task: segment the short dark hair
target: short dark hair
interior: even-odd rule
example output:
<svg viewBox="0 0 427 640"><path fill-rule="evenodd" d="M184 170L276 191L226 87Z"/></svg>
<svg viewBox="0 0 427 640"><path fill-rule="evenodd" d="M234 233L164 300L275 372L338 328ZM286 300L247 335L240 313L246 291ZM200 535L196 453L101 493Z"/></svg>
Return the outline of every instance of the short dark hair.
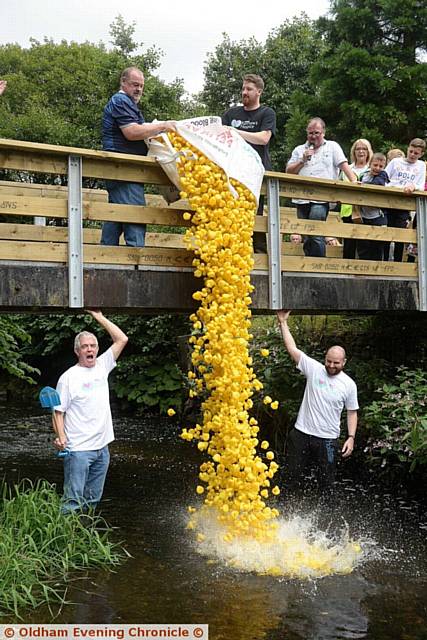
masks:
<svg viewBox="0 0 427 640"><path fill-rule="evenodd" d="M424 152L426 148L426 143L423 139L419 138L415 138L410 141L408 146L419 148Z"/></svg>
<svg viewBox="0 0 427 640"><path fill-rule="evenodd" d="M387 162L387 158L386 157L383 153L378 152L373 154L371 159L370 161L370 165L373 161L378 160L380 160L384 162L385 163Z"/></svg>
<svg viewBox="0 0 427 640"><path fill-rule="evenodd" d="M249 73L251 74L246 74L243 78L243 82L249 82L254 84L257 88L259 90L263 91L264 89L264 82L260 75Z"/></svg>

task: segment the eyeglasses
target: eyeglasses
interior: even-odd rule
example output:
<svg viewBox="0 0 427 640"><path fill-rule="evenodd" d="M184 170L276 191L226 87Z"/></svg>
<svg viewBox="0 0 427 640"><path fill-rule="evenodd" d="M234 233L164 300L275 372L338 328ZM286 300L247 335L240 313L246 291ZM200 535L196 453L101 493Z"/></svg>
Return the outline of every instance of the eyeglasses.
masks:
<svg viewBox="0 0 427 640"><path fill-rule="evenodd" d="M355 151L366 151L367 153L368 149L364 147L357 147L356 146Z"/></svg>

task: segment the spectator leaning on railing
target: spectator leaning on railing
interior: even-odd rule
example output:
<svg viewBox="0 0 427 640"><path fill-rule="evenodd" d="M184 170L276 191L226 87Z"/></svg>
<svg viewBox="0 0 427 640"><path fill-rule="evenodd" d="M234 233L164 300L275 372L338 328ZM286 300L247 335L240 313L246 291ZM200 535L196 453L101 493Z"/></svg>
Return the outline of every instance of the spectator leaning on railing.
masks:
<svg viewBox="0 0 427 640"><path fill-rule="evenodd" d="M386 172L385 173L386 157L381 153L375 153L372 157L369 166L369 170L362 174L361 181L364 184L370 184L375 185L384 186L390 181ZM369 239L357 240L357 251L360 259L370 260L383 261L384 257L384 241L373 240ZM360 206L363 224L373 226L387 226L387 217L382 209L377 206Z"/></svg>
<svg viewBox="0 0 427 640"><path fill-rule="evenodd" d="M426 179L426 164L420 159L425 152L426 144L424 140L419 138L414 138L408 145L406 158L396 157L388 163L385 169L390 180L388 186L402 188L405 193L409 195L415 190L423 191ZM409 210L387 209L388 227L399 228L407 228L411 217ZM401 262L403 258L403 252L404 244L396 241L394 249L394 261ZM386 258L387 260L388 250L386 245Z"/></svg>
<svg viewBox="0 0 427 640"><path fill-rule="evenodd" d="M316 117L309 121L307 127L307 141L293 150L292 155L286 167L286 173L337 180L340 172L344 173L351 182L357 182L356 176L350 168L341 147L334 141L325 140L325 122L320 118ZM303 219L326 221L329 210L329 202L322 202L299 199L293 201L297 206L297 217ZM325 245L325 238L318 236L307 236L304 240L304 252L306 256L324 257L326 252Z"/></svg>
<svg viewBox="0 0 427 640"><path fill-rule="evenodd" d="M366 139L361 138L356 140L353 144L350 151L350 159L351 161L350 168L358 178L369 169L370 162L373 155L373 151L370 142ZM357 240L352 238L345 238L343 241L343 259L356 259L356 254ZM353 215L354 209L353 205L347 204L342 204L340 208L340 215L343 223L353 223ZM344 173L340 171L340 179L347 180Z"/></svg>

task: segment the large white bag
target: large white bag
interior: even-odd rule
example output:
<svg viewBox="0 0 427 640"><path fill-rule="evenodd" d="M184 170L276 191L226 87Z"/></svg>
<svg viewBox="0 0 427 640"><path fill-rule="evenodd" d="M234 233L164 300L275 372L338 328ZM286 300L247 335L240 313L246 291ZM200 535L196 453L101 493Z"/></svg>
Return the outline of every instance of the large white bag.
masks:
<svg viewBox="0 0 427 640"><path fill-rule="evenodd" d="M253 194L258 201L264 173L264 168L257 152L231 127L222 125L220 117L212 116L201 117L176 122L177 132L192 145L223 169L228 178L234 178L246 186ZM166 134L162 134L155 139L148 140L149 150L148 155L155 157L173 183L180 189L179 177L176 168L176 161L179 155L172 146ZM234 190L230 185L230 188L234 194Z"/></svg>

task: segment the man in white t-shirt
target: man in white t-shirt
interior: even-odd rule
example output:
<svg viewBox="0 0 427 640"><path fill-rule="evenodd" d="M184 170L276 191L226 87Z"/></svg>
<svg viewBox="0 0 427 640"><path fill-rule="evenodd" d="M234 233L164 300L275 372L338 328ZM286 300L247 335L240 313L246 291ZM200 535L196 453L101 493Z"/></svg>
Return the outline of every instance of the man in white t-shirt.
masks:
<svg viewBox="0 0 427 640"><path fill-rule="evenodd" d="M75 337L74 350L79 362L61 375L57 385L57 389L62 403L54 408L53 417L53 426L56 436L54 443L58 450L64 451L64 491L62 512L66 513L75 510L85 510L96 507L102 496L104 484L109 464L109 453L108 444L114 440L114 435L109 398L108 375L116 365L116 361L127 343L128 338L118 326L104 317L101 311L87 311L109 334L113 342L109 349L98 358L98 342L96 336L86 331L80 333Z"/></svg>
<svg viewBox="0 0 427 640"><path fill-rule="evenodd" d="M338 143L325 139L325 123L321 118L315 117L307 123L307 141L293 150L292 155L286 167L287 173L310 177L337 180L341 170L350 182L357 182L357 177L350 168L345 155ZM326 221L329 210L329 202L312 201L301 199L294 199L293 203L297 204L297 218L318 221ZM325 238L320 236L305 236L304 241L304 252L306 256L325 257L326 253Z"/></svg>
<svg viewBox="0 0 427 640"><path fill-rule="evenodd" d="M339 447L340 424L342 409L347 408L347 426L348 434L341 451L344 458L350 456L353 450L357 424L357 416L358 404L356 383L343 371L346 361L344 348L335 345L327 351L324 364L309 357L297 348L287 322L290 312L282 310L277 313L280 328L286 349L298 368L306 377L307 381L303 399L294 429L290 432L288 442L288 468L290 481L299 481L310 463L315 465L320 489L331 488L335 478L336 463Z"/></svg>

